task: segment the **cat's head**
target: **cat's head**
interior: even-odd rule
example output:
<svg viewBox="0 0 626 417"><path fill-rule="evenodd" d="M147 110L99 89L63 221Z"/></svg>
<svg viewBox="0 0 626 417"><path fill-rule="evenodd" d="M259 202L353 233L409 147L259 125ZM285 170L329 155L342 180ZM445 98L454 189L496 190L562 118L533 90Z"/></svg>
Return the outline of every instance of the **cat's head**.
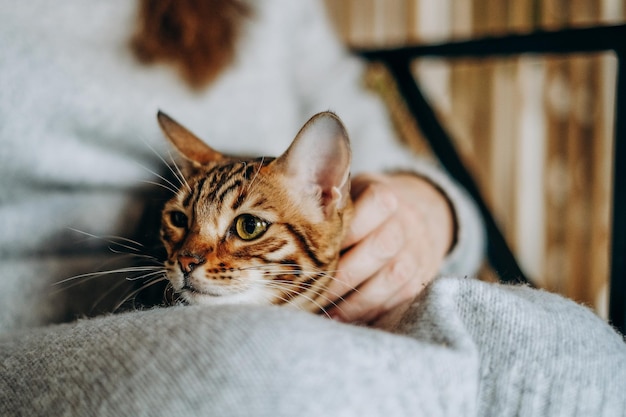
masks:
<svg viewBox="0 0 626 417"><path fill-rule="evenodd" d="M179 191L165 206L162 213L161 237L167 252L165 264L168 279L174 289L187 303L198 304L247 303L254 304L288 304L310 311L318 311L329 304L327 297L320 295L335 274L341 243L352 209L349 172L351 153L347 133L339 118L330 112L316 114L301 129L287 150L277 158L266 157L245 159L225 155L211 148L185 128L160 111L158 119L163 131L185 160L184 174L185 180Z"/></svg>

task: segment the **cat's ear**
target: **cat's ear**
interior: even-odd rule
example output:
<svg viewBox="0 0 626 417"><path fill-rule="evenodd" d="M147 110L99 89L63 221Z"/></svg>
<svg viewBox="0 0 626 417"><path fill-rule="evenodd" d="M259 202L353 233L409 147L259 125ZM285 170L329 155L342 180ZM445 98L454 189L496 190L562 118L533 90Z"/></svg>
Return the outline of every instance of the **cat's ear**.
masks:
<svg viewBox="0 0 626 417"><path fill-rule="evenodd" d="M224 155L216 151L207 145L200 139L165 113L158 111L157 118L160 126L166 136L182 156L194 164L200 165L204 165L224 159Z"/></svg>
<svg viewBox="0 0 626 417"><path fill-rule="evenodd" d="M329 215L333 209L343 209L349 199L351 151L347 133L340 119L334 114L330 112L323 112L314 116L303 126L290 146L284 154L277 159L276 163L280 170L300 187L299 189L311 193L317 197L326 214Z"/></svg>

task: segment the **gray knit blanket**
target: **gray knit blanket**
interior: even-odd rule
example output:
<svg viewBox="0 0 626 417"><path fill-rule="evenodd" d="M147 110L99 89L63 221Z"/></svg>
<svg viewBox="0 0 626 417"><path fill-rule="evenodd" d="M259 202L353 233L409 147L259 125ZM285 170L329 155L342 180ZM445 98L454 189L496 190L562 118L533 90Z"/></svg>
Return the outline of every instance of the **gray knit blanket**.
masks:
<svg viewBox="0 0 626 417"><path fill-rule="evenodd" d="M75 323L27 330L0 337L0 415L55 416L394 416L626 416L626 345L622 337L589 310L557 295L528 288L489 284L470 279L443 278L435 281L408 312L394 333L337 323L324 318L279 307L228 306L162 308L82 320Z"/></svg>

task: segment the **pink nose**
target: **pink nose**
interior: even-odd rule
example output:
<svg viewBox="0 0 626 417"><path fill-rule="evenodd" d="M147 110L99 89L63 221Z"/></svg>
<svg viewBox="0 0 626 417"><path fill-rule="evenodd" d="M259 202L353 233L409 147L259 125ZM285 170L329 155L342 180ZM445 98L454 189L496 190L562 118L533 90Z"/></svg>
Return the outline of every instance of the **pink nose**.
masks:
<svg viewBox="0 0 626 417"><path fill-rule="evenodd" d="M198 266L204 264L205 260L199 256L195 255L178 255L178 262L182 271L185 273L190 273Z"/></svg>

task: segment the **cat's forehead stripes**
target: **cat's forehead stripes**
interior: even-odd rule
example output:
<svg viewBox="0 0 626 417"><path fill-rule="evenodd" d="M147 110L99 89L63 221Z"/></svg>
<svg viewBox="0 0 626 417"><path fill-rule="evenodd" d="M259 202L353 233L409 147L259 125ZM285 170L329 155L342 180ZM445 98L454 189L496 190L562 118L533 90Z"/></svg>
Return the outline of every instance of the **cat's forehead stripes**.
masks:
<svg viewBox="0 0 626 417"><path fill-rule="evenodd" d="M206 177L202 177L196 184L195 182L194 186L189 193L187 189L183 189L187 194L183 201L183 207L188 208L192 202L193 200L194 204L200 191L203 187L206 180Z"/></svg>
<svg viewBox="0 0 626 417"><path fill-rule="evenodd" d="M237 161L215 166L201 173L196 181L191 180L191 191L187 191L182 201L183 207L188 208L197 204L203 199L207 199L214 203L222 204L225 196L231 191L243 185L243 180L247 179L248 172L254 170L257 164L251 165L244 161Z"/></svg>

